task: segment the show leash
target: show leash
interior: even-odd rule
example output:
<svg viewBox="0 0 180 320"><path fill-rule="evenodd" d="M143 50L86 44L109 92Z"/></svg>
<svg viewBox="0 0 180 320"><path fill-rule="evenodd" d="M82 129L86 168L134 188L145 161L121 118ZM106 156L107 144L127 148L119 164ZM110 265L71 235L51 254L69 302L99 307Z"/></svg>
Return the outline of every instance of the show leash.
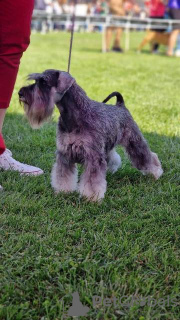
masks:
<svg viewBox="0 0 180 320"><path fill-rule="evenodd" d="M70 70L71 59L72 47L73 41L74 31L75 21L76 15L75 15L77 0L74 0L74 5L72 19L72 23L71 34L70 45L69 52L68 67L68 71L67 71L69 74Z"/></svg>

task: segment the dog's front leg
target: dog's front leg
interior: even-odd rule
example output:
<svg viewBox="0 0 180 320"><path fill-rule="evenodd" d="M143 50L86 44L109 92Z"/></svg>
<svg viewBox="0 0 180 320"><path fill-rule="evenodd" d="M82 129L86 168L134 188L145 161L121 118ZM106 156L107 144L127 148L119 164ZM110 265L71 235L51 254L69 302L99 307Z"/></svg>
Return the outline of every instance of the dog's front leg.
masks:
<svg viewBox="0 0 180 320"><path fill-rule="evenodd" d="M93 158L85 164L85 170L83 174L81 176L79 184L79 188L78 188L81 195L82 196L86 197L88 200L93 201L99 201L104 198L104 195L106 191L107 182L106 181L106 176L107 164L105 160L105 159L100 158L96 158L96 159Z"/></svg>
<svg viewBox="0 0 180 320"><path fill-rule="evenodd" d="M58 150L56 158L56 162L53 167L51 175L51 184L56 193L63 192L72 192L76 190L77 188L78 174L76 165L70 161L67 157L60 152Z"/></svg>

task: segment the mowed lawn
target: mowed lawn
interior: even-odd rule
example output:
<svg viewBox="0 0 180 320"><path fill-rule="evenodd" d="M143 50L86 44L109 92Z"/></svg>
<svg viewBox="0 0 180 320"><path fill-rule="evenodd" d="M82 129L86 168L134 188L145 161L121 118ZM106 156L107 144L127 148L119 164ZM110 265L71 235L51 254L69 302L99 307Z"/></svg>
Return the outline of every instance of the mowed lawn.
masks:
<svg viewBox="0 0 180 320"><path fill-rule="evenodd" d="M65 315L72 303L72 293L78 291L81 302L90 308L88 315L75 319L128 319L150 320L163 319L171 320L180 318L180 252L179 248L180 222L180 205L179 201L180 187L180 59L165 57L163 47L160 55L150 55L147 46L142 54L135 53L137 46L143 37L143 33L131 33L131 50L123 55L114 53L101 54L101 34L75 34L72 56L71 73L91 98L100 101L113 91L119 91L123 94L126 104L143 133L153 151L157 153L162 163L164 174L157 182L152 177L144 176L132 167L124 151L119 146L118 150L123 160L122 168L113 175L108 173L107 178L108 186L105 198L101 204L89 203L79 197L78 193L54 195L50 183L50 172L55 159L55 142L58 111L54 112L53 119L39 130L32 130L23 115L23 111L18 101L17 93L20 87L25 84L27 74L53 68L67 71L67 65L70 34L66 33L46 34L48 35L33 34L31 45L23 57L11 105L6 118L3 132L7 146L13 153L17 160L41 167L46 173L39 177L21 177L18 173L8 172L0 172L0 183L5 189L0 195L0 319L22 320L71 319ZM93 306L93 298L96 295L101 297L97 306ZM132 297L144 299L145 303L132 302ZM112 298L121 299L122 304L111 304ZM105 297L111 299L106 305Z"/></svg>

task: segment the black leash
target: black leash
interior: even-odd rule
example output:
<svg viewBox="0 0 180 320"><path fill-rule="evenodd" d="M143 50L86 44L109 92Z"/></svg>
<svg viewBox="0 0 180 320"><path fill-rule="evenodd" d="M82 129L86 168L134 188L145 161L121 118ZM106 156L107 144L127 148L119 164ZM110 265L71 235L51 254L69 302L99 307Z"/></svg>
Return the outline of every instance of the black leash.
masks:
<svg viewBox="0 0 180 320"><path fill-rule="evenodd" d="M67 70L68 74L70 70L71 58L72 48L73 40L74 32L75 18L76 18L75 13L77 0L74 0L74 6L72 19L72 23L71 36L70 43L69 54L68 67L68 72Z"/></svg>

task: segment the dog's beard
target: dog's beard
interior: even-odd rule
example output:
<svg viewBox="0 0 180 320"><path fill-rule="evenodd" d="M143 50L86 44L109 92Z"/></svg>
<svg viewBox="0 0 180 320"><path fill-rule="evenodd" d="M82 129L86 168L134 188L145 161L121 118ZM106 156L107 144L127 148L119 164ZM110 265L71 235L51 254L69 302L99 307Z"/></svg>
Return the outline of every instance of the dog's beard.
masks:
<svg viewBox="0 0 180 320"><path fill-rule="evenodd" d="M26 98L26 96L24 97L24 101L22 101L24 105L25 115L27 118L30 124L33 129L37 129L41 127L41 126L44 122L49 120L52 115L54 107L54 101L55 89L53 88L49 89L48 92L44 91L45 92L41 92L38 87L35 87L31 95L31 99ZM29 100L31 100L31 103L29 103Z"/></svg>

